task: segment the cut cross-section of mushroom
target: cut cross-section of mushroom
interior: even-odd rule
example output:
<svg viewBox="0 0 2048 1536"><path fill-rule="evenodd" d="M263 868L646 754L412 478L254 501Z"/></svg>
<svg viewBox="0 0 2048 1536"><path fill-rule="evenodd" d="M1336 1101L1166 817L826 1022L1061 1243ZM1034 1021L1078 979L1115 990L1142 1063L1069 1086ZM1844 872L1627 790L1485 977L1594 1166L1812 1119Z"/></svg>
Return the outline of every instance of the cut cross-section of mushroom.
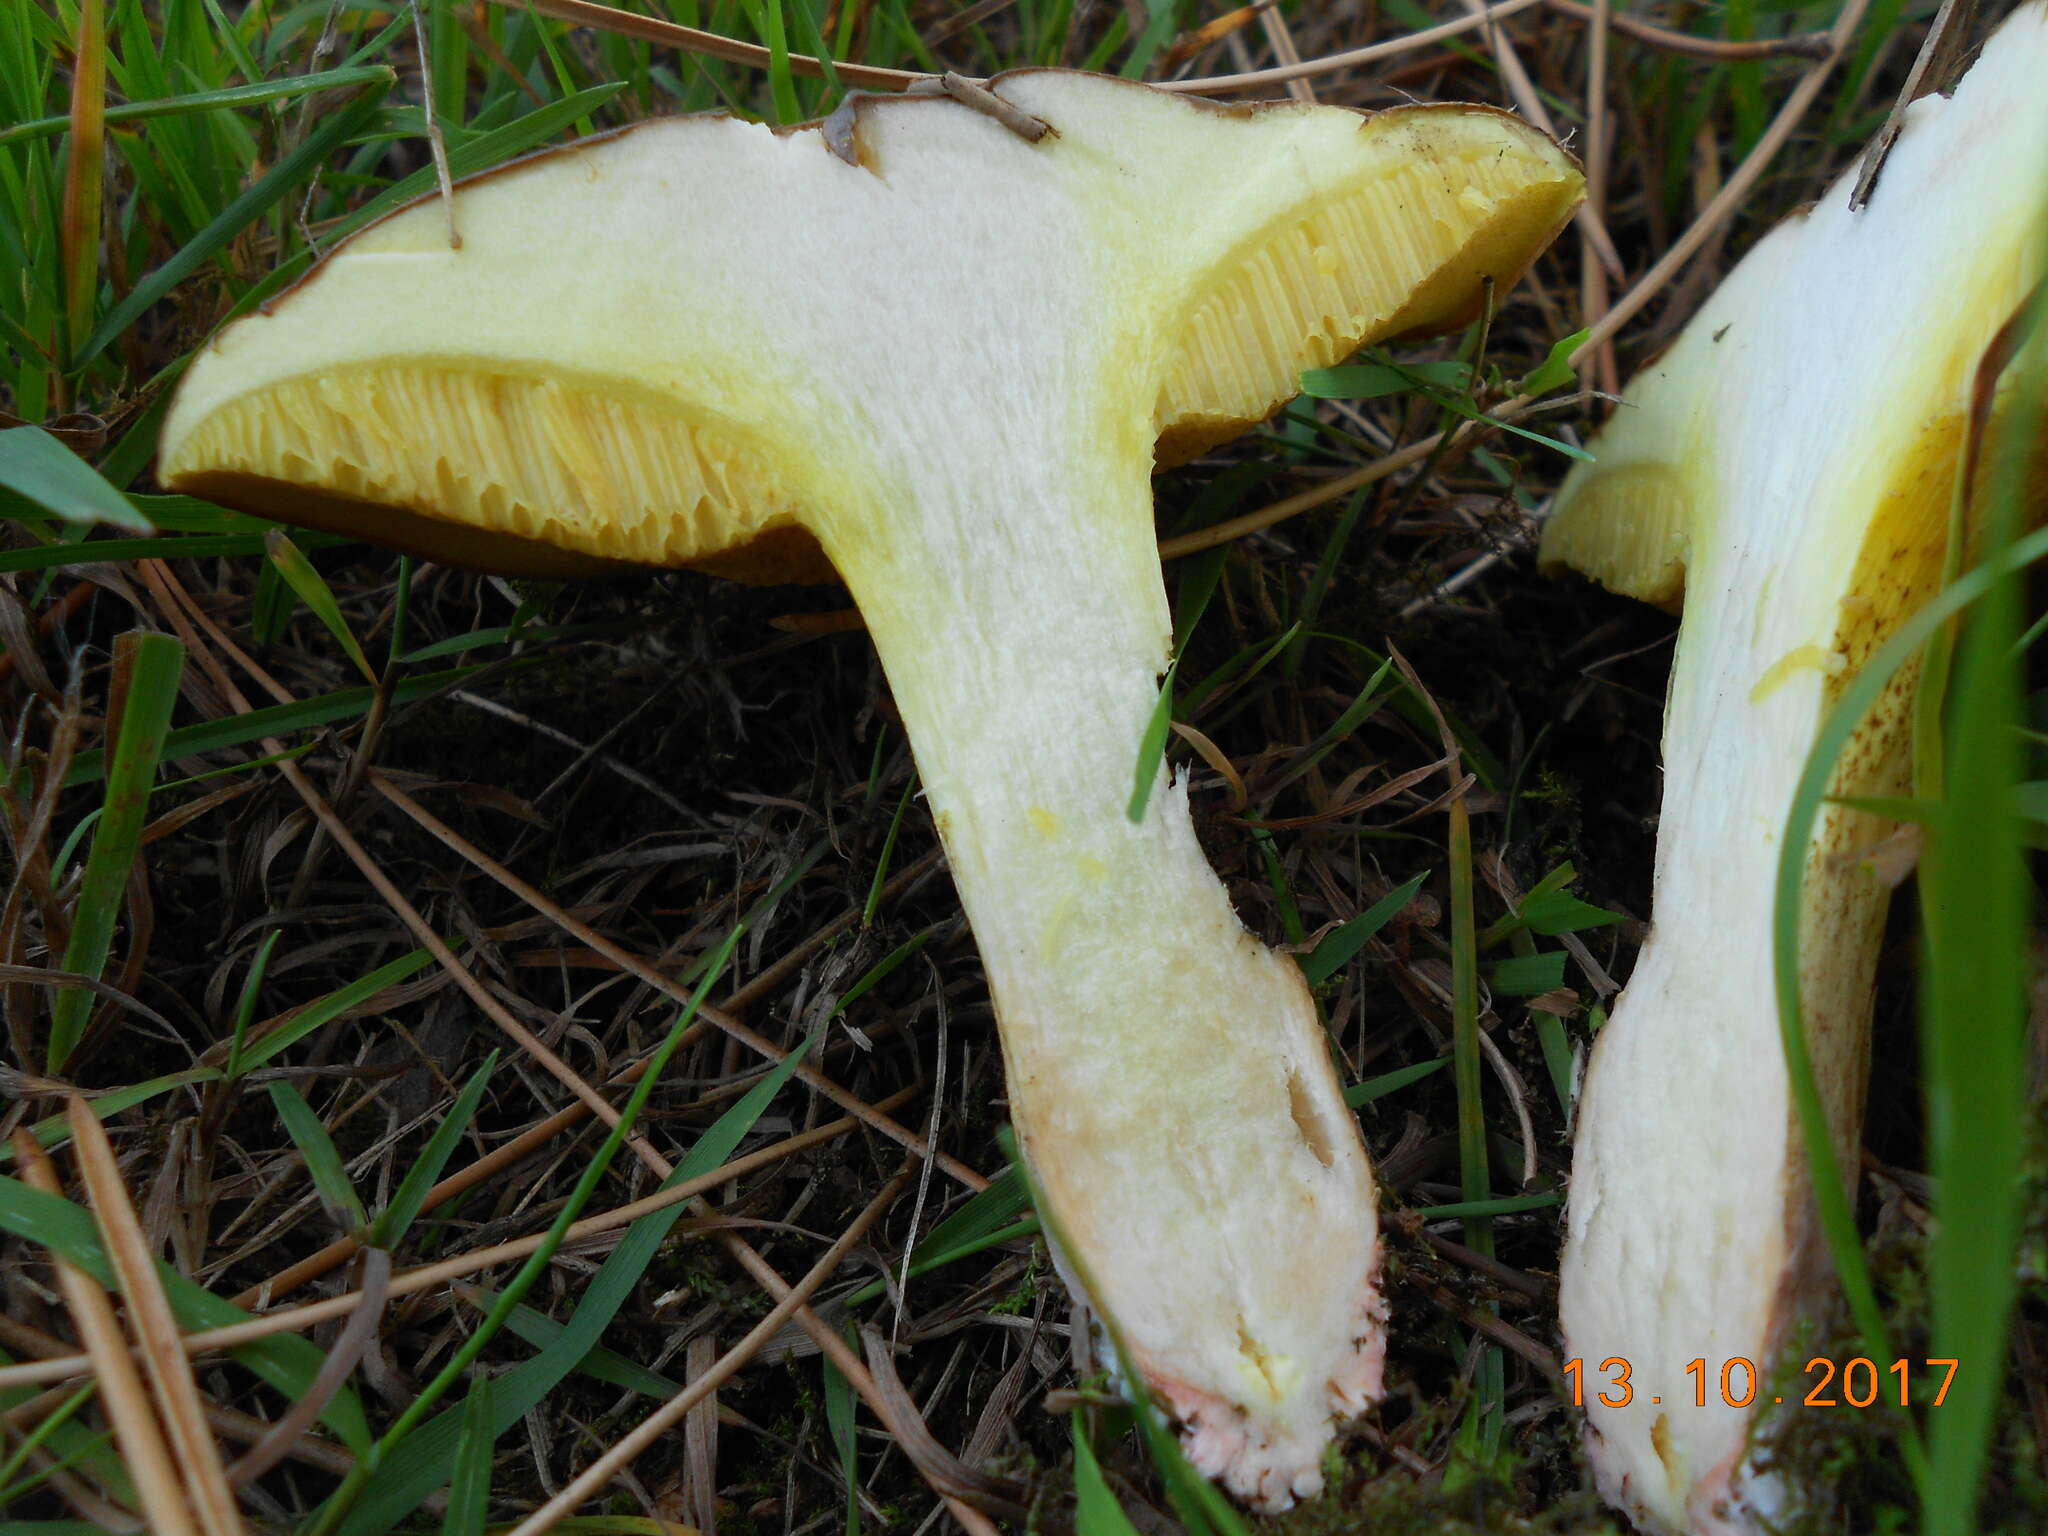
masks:
<svg viewBox="0 0 2048 1536"><path fill-rule="evenodd" d="M1197 845L1182 789L1161 779L1140 822L1127 816L1131 777L1171 641L1148 488L1151 469L1236 434L1296 393L1298 374L1382 337L1450 328L1509 286L1575 206L1581 181L1568 155L1510 116L1485 108L1215 110L1105 77L1047 71L1000 76L994 94L1051 129L1033 141L997 112L939 95L863 100L826 135L713 118L660 121L515 165L458 190L459 251L438 208L419 204L364 232L261 315L228 327L191 368L163 434L166 483L226 503L503 571L593 569L617 562L696 564L759 577L816 574L824 556L853 590L886 670L990 978L1022 1149L1085 1283L1185 1429L1195 1463L1269 1508L1314 1489L1331 1421L1378 1396L1383 1348L1375 1184L1299 970L1248 936Z"/></svg>
<svg viewBox="0 0 2048 1536"><path fill-rule="evenodd" d="M2048 159L2048 9L2036 1L2013 15L1951 98L1915 102L1866 209L1849 208L1854 172L1751 251L1667 352L1631 383L1622 409L1562 490L1541 554L1632 596L1683 610L1663 729L1664 785L1649 940L1592 1056L1579 1106L1560 1303L1568 1355L1628 1366L1628 1391L1588 1386L1589 1452L1602 1492L1647 1531L1749 1536L1801 1499L1750 1452L1752 1422L1776 1394L1768 1379L1833 1286L1781 1048L1772 959L1773 887L1793 792L1828 709L1867 658L1938 589L1979 362L2042 276ZM1870 858L1891 824L1840 805L1824 812L1805 854L1800 983L1806 1034L1842 1170L1857 1169L1876 961L1891 884ZM1837 761L1833 794L1886 797L1907 793L1916 666L1898 674Z"/></svg>

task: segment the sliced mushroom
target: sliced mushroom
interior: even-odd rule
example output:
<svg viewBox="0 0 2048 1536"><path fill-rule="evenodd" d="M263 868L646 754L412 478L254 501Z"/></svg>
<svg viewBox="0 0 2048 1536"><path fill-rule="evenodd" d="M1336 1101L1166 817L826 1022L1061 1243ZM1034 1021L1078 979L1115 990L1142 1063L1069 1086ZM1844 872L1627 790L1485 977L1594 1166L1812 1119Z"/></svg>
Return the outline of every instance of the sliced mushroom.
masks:
<svg viewBox="0 0 2048 1536"><path fill-rule="evenodd" d="M1757 1533L1805 1498L1751 1451L1752 1424L1784 1389L1771 1380L1833 1289L1781 1046L1772 959L1773 883L1793 791L1828 709L1867 658L1938 589L1979 362L2043 274L2043 196L2048 185L2048 8L2033 3L2012 17L1953 95L1916 102L1866 209L1850 210L1853 172L1753 249L1666 352L1630 384L1623 407L1564 486L1541 550L1546 567L1574 566L1624 594L1683 610L1663 731L1664 785L1649 940L1592 1056L1579 1108L1560 1305L1568 1355L1584 1360L1591 1458L1603 1494L1649 1532ZM1839 805L1825 811L1806 850L1800 983L1806 1034L1842 1170L1857 1169L1877 955L1895 872L1879 868L1891 822ZM1898 673L1839 758L1830 791L1847 797L1907 794L1917 666Z"/></svg>
<svg viewBox="0 0 2048 1536"><path fill-rule="evenodd" d="M1376 339L1460 325L1543 248L1580 197L1577 168L1548 138L1489 108L1214 110L1106 77L1032 70L990 82L995 99L1050 128L1034 141L977 97L864 98L825 135L712 118L659 121L518 164L458 190L459 251L438 208L420 204L362 233L268 311L225 330L191 368L163 434L163 478L189 493L451 559L518 572L667 562L774 579L836 571L854 591L885 667L991 981L1020 1141L1065 1248L1062 1267L1114 1319L1142 1372L1182 1422L1195 1464L1269 1509L1316 1489L1330 1423L1379 1395L1383 1346L1374 1183L1313 1002L1295 965L1247 935L1196 842L1183 789L1160 774L1140 821L1126 807L1171 634L1153 533L1150 472L1239 433L1296 393L1298 374Z"/></svg>

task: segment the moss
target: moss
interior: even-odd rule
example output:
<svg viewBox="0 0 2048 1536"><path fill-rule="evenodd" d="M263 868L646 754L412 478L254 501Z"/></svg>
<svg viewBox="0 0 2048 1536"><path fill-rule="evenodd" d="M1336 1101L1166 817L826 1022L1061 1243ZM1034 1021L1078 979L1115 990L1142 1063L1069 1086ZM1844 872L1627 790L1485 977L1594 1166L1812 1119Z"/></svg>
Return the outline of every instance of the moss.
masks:
<svg viewBox="0 0 2048 1536"><path fill-rule="evenodd" d="M1625 1536L1612 1515L1589 1493L1569 1495L1532 1514L1528 1492L1490 1477L1472 1479L1454 1490L1441 1486L1422 1486L1406 1471L1393 1471L1355 1486L1335 1490L1260 1528L1273 1536L1353 1536L1365 1530L1376 1536Z"/></svg>
<svg viewBox="0 0 2048 1536"><path fill-rule="evenodd" d="M1026 1271L1009 1293L989 1306L987 1310L992 1315L1023 1316L1032 1309L1045 1284L1046 1252L1043 1242L1033 1242Z"/></svg>

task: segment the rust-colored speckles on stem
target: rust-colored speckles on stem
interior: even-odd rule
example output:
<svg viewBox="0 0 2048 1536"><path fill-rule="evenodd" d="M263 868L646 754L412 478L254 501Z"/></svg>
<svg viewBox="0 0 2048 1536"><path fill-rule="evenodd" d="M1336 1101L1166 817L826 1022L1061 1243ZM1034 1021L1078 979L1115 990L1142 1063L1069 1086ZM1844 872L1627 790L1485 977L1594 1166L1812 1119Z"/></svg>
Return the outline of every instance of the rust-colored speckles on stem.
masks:
<svg viewBox="0 0 2048 1536"><path fill-rule="evenodd" d="M1905 619L1927 602L1939 587L1946 549L1952 496L1966 421L1961 413L1950 413L1924 425L1900 460L1864 540L1841 611L1834 647L1848 665L1829 685L1830 704L1869 657Z"/></svg>

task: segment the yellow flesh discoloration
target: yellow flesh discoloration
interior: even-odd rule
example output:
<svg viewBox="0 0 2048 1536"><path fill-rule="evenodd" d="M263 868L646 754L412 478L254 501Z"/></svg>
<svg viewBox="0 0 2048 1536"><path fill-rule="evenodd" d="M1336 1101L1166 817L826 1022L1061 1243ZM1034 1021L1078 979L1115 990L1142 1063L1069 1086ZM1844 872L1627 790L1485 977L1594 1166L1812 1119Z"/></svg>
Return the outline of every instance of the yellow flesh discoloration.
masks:
<svg viewBox="0 0 2048 1536"><path fill-rule="evenodd" d="M1845 669L1845 662L1839 654L1819 644L1806 644L1787 651L1769 666L1749 691L1749 700L1753 703L1761 702L1797 673L1804 671L1818 671L1831 677L1840 675Z"/></svg>
<svg viewBox="0 0 2048 1536"><path fill-rule="evenodd" d="M1665 1476L1674 1487L1686 1487L1690 1480L1686 1473L1684 1453L1674 1445L1669 1414L1658 1411L1649 1432L1651 1445Z"/></svg>
<svg viewBox="0 0 2048 1536"><path fill-rule="evenodd" d="M1846 663L1846 673L1830 692L1830 699L1853 678L1854 672L1906 618L1923 606L1938 588L1947 545L1952 503L1966 423L1963 414L1951 412L1925 424L1892 463L1843 600L1834 648Z"/></svg>
<svg viewBox="0 0 2048 1536"><path fill-rule="evenodd" d="M1241 1339L1240 1348L1243 1352L1241 1364L1241 1378L1248 1394L1275 1403L1283 1401L1301 1386L1302 1373L1299 1362L1284 1354L1269 1354L1260 1350L1247 1336Z"/></svg>
<svg viewBox="0 0 2048 1536"><path fill-rule="evenodd" d="M1833 653L1839 663L1829 676L1825 699L1830 708L1872 654L1940 589L1966 418L1952 412L1926 424L1892 460L1881 497L1856 562L1849 593L1841 600ZM1918 660L1899 668L1847 742L1830 780L1831 796L1868 797L1901 794L1909 788L1908 752L1919 677ZM1866 892L1868 900L1881 901L1880 883L1867 867L1837 872L1828 866L1834 856L1871 847L1896 827L1891 821L1843 806L1825 808L1808 861L1808 882L1819 891L1835 880ZM1815 953L1826 956L1826 935L1816 935Z"/></svg>

